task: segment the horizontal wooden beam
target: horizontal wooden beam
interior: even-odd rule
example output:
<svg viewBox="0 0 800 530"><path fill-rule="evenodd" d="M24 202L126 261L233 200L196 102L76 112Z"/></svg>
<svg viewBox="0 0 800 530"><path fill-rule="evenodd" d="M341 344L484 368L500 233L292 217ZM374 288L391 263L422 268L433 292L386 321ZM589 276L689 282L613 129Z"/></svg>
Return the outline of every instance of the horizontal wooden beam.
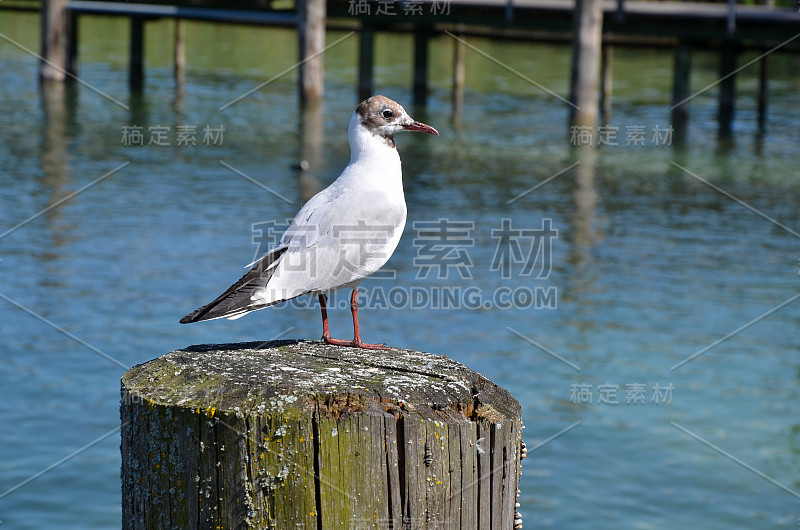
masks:
<svg viewBox="0 0 800 530"><path fill-rule="evenodd" d="M78 0L73 0L68 3L67 9L77 13L116 16L136 16L156 18L177 18L191 20L205 20L209 21L258 25L295 25L299 21L295 11L262 11L204 8L136 3L109 2Z"/></svg>

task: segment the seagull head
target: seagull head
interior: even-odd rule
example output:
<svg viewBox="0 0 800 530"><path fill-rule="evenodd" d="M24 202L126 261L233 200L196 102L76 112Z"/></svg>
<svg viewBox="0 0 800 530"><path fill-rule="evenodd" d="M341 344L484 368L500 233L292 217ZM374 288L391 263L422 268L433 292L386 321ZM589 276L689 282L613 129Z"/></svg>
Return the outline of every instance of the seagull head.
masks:
<svg viewBox="0 0 800 530"><path fill-rule="evenodd" d="M365 140L372 140L376 139L394 148L394 134L400 131L415 131L438 135L438 131L429 125L413 120L400 104L382 95L375 95L361 102L356 109L351 119L349 134L352 148L354 138L357 144L363 141L360 137L369 135Z"/></svg>

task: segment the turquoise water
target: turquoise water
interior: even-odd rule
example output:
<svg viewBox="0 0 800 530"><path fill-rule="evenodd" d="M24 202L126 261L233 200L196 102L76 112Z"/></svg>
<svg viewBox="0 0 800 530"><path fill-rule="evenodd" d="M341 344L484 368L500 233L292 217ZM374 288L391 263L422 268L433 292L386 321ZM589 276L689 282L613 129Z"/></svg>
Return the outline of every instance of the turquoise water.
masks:
<svg viewBox="0 0 800 530"><path fill-rule="evenodd" d="M410 224L388 267L395 277L365 281L362 338L451 356L510 390L522 404L528 453L519 496L526 527L585 528L796 528L800 519L800 305L800 208L798 59L774 57L767 134L756 135L755 71L742 71L733 144L721 146L716 137L714 89L692 100L688 146L681 150L652 141L653 130L669 125L669 53L616 50L614 119L619 144L588 154L570 147L565 105L476 54L467 54L467 86L462 114L453 115L449 86L451 41L434 41L432 91L427 109L405 106L416 118L436 126L442 136L405 135L396 140L403 160ZM264 236L253 231L292 216L309 194L334 179L348 159L345 129L354 105L356 39L347 39L329 52L325 107L302 135L293 75L283 77L226 109L218 108L293 64L294 55L264 53L260 46L295 43L291 31L188 25L187 90L177 101L169 61L169 22L149 24L146 93L133 99L126 88L126 38L101 46L106 36L125 35L124 23L90 18L82 26L81 77L128 109L81 85L71 91L36 83L36 60L6 40L0 41L0 234L47 210L0 239L0 335L4 344L0 369L0 528L111 528L119 526L119 377L128 367L190 344L258 340L276 337L318 338L322 331L314 303L271 308L238 320L179 326L178 319L228 286L254 257ZM469 41L557 93L565 94L569 52L564 47ZM410 100L411 39L396 35L378 37L376 87L403 104ZM531 236L515 238L525 259L516 259L496 236L506 220L512 228L537 232L545 218L559 234L538 261ZM426 275L424 229L442 220L461 235ZM3 14L0 32L26 47L37 49L37 17ZM156 127L169 127L165 145L124 146L122 127L140 125L148 144ZM698 90L714 80L715 58L698 52L691 85ZM341 306L331 314L334 335L349 335L349 312ZM196 145L177 145L177 126L196 126ZM635 126L646 129L645 145L625 146L626 132ZM224 128L222 145L205 145L203 128ZM454 308L433 301L444 295L462 296ZM498 294L519 293L515 304L496 303ZM292 167L303 157L312 165L302 176ZM414 292L429 299L404 304L401 296ZM476 303L464 293L477 292L491 307ZM526 292L548 294L531 305ZM394 292L397 298L382 304L379 295Z"/></svg>

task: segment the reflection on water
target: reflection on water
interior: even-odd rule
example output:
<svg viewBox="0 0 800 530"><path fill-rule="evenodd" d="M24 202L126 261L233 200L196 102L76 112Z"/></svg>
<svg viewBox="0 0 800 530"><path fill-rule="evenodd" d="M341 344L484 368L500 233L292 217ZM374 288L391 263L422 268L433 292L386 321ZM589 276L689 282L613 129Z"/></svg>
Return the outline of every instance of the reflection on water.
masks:
<svg viewBox="0 0 800 530"><path fill-rule="evenodd" d="M325 132L324 121L324 103L319 102L305 104L300 113L301 121L299 125L302 138L301 159L299 177L299 192L300 198L304 202L311 198L324 187L318 176L320 170L324 165L324 136Z"/></svg>
<svg viewBox="0 0 800 530"><path fill-rule="evenodd" d="M577 151L567 144L566 109L556 100L466 49L464 103L452 107L452 42L437 38L432 42L432 90L428 108L406 107L415 118L439 128L441 137L399 136L410 222L390 264L394 279L365 281L364 288L476 288L487 294L502 288L556 287L557 308L467 309L364 307L361 317L371 339L452 356L509 389L522 403L529 449L580 420L580 426L528 453L519 508L532 527L774 527L794 525L800 515L795 497L673 427L676 422L792 490L800 489L800 428L795 420L800 402L800 300L768 313L800 290L796 231L800 229L796 57L775 57L767 131L758 137L754 110L742 99L731 148L718 145L713 117L717 105L711 94L693 100L686 149L654 145ZM173 27L160 21L148 26L148 77L143 95L127 95L124 46L109 37L121 32L118 21L86 19L93 29L82 42L82 74L88 82L130 106L128 111L86 88L36 82L35 61L11 46L0 45L0 112L6 125L0 129L0 233L45 210L42 215L0 238L0 292L53 325L0 299L0 333L5 345L0 371L0 416L7 425L0 446L0 493L117 427L120 366L103 355L130 366L187 344L263 339L285 331L289 336L317 338L318 310L291 306L272 308L236 321L186 327L176 324L181 316L229 285L255 254L253 224L290 218L302 202L335 178L348 161L346 127L354 107L355 43L347 41L329 52L325 105L298 109L293 78L281 79L220 112L219 108L290 65L294 58L262 53L250 44L268 32L278 43L295 43L292 31L186 24L187 64L185 87L176 92L171 64L150 50L167 46ZM119 525L119 452L115 434L0 500L0 520L14 528ZM662 70L673 60L668 52L615 50L614 124L652 127L668 123L670 93ZM526 230L549 218L557 232L547 279L514 273L508 279L491 267L498 243L491 233L506 219ZM441 220L474 223L469 246L470 276L420 277L414 223ZM569 57L566 48L477 40L481 48L561 94ZM410 100L411 37L377 35L377 90L402 102ZM674 385L673 403L626 405L626 384ZM177 125L225 126L222 145L177 145ZM169 146L121 144L123 126L169 127ZM0 19L0 30L32 48L37 18L14 15ZM698 54L694 83L712 82L717 63ZM576 383L594 388L593 402L576 404L569 398ZM617 385L619 404L598 403L598 385ZM331 311L333 328L349 328L347 307ZM131 164L93 185L85 186L127 161ZM547 350L532 347L507 328L531 338ZM703 355L675 370L670 368L700 350ZM547 353L548 349L581 368L577 371ZM518 200L510 200L564 171ZM251 179L219 164L224 161Z"/></svg>
<svg viewBox="0 0 800 530"><path fill-rule="evenodd" d="M597 151L585 146L581 146L576 149L575 155L579 163L575 169L574 191L573 196L575 207L572 217L574 236L574 242L577 248L585 248L593 246L601 237L597 223L597 209L599 198L595 185L597 158Z"/></svg>
<svg viewBox="0 0 800 530"><path fill-rule="evenodd" d="M41 128L42 140L42 149L39 157L41 172L41 188L49 193L43 216L51 227L52 245L41 257L45 263L57 258L58 249L66 244L69 240L68 230L74 227L62 222L59 205L69 199L72 181L68 164L69 152L67 141L68 129L75 121L75 92L73 87L50 81L43 81L40 92L41 96L42 124Z"/></svg>

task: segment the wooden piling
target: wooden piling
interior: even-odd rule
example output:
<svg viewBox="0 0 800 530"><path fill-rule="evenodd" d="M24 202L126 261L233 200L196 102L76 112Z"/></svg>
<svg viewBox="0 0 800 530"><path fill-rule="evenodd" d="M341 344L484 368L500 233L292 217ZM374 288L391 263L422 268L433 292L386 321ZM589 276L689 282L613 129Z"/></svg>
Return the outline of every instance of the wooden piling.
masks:
<svg viewBox="0 0 800 530"><path fill-rule="evenodd" d="M135 16L130 17L130 49L129 72L129 86L132 91L142 91L144 80L144 29L145 21L143 17Z"/></svg>
<svg viewBox="0 0 800 530"><path fill-rule="evenodd" d="M570 108L570 124L596 128L598 116L598 80L602 42L602 25L603 19L602 0L576 0L574 16L574 28L572 46L572 61L570 101L574 106Z"/></svg>
<svg viewBox="0 0 800 530"><path fill-rule="evenodd" d="M719 107L718 113L719 131L720 137L730 137L732 133L732 125L735 108L735 82L736 76L738 44L734 39L726 39L723 43L720 58L720 76Z"/></svg>
<svg viewBox="0 0 800 530"><path fill-rule="evenodd" d="M431 32L430 26L424 25L416 25L414 28L414 55L413 78L413 100L414 104L425 104L427 99L428 87L429 43Z"/></svg>
<svg viewBox="0 0 800 530"><path fill-rule="evenodd" d="M359 35L359 57L358 84L357 88L359 101L363 100L371 96L374 90L373 79L374 49L374 28L364 23L361 28Z"/></svg>
<svg viewBox="0 0 800 530"><path fill-rule="evenodd" d="M174 36L174 76L177 92L182 93L185 83L185 55L186 51L185 38L185 20L179 19L175 19Z"/></svg>
<svg viewBox="0 0 800 530"><path fill-rule="evenodd" d="M759 66L759 78L758 101L758 128L760 134L765 132L766 117L767 109L768 94L769 57L770 56L766 55L761 58Z"/></svg>
<svg viewBox="0 0 800 530"><path fill-rule="evenodd" d="M326 0L297 0L298 22L299 56L300 67L299 71L300 99L302 103L321 101L324 93L324 61L326 10Z"/></svg>
<svg viewBox="0 0 800 530"><path fill-rule="evenodd" d="M397 349L379 353L303 341L193 346L132 368L122 376L122 502L123 528L451 528L513 528L522 451L520 406L508 392L464 366L442 356Z"/></svg>
<svg viewBox="0 0 800 530"><path fill-rule="evenodd" d="M66 62L67 80L76 80L78 72L78 52L79 32L78 15L71 11L68 14L68 31L67 58Z"/></svg>
<svg viewBox="0 0 800 530"><path fill-rule="evenodd" d="M42 0L41 4L40 59L39 76L41 80L65 81L68 70L67 66L70 37L69 13L67 9L68 0Z"/></svg>

